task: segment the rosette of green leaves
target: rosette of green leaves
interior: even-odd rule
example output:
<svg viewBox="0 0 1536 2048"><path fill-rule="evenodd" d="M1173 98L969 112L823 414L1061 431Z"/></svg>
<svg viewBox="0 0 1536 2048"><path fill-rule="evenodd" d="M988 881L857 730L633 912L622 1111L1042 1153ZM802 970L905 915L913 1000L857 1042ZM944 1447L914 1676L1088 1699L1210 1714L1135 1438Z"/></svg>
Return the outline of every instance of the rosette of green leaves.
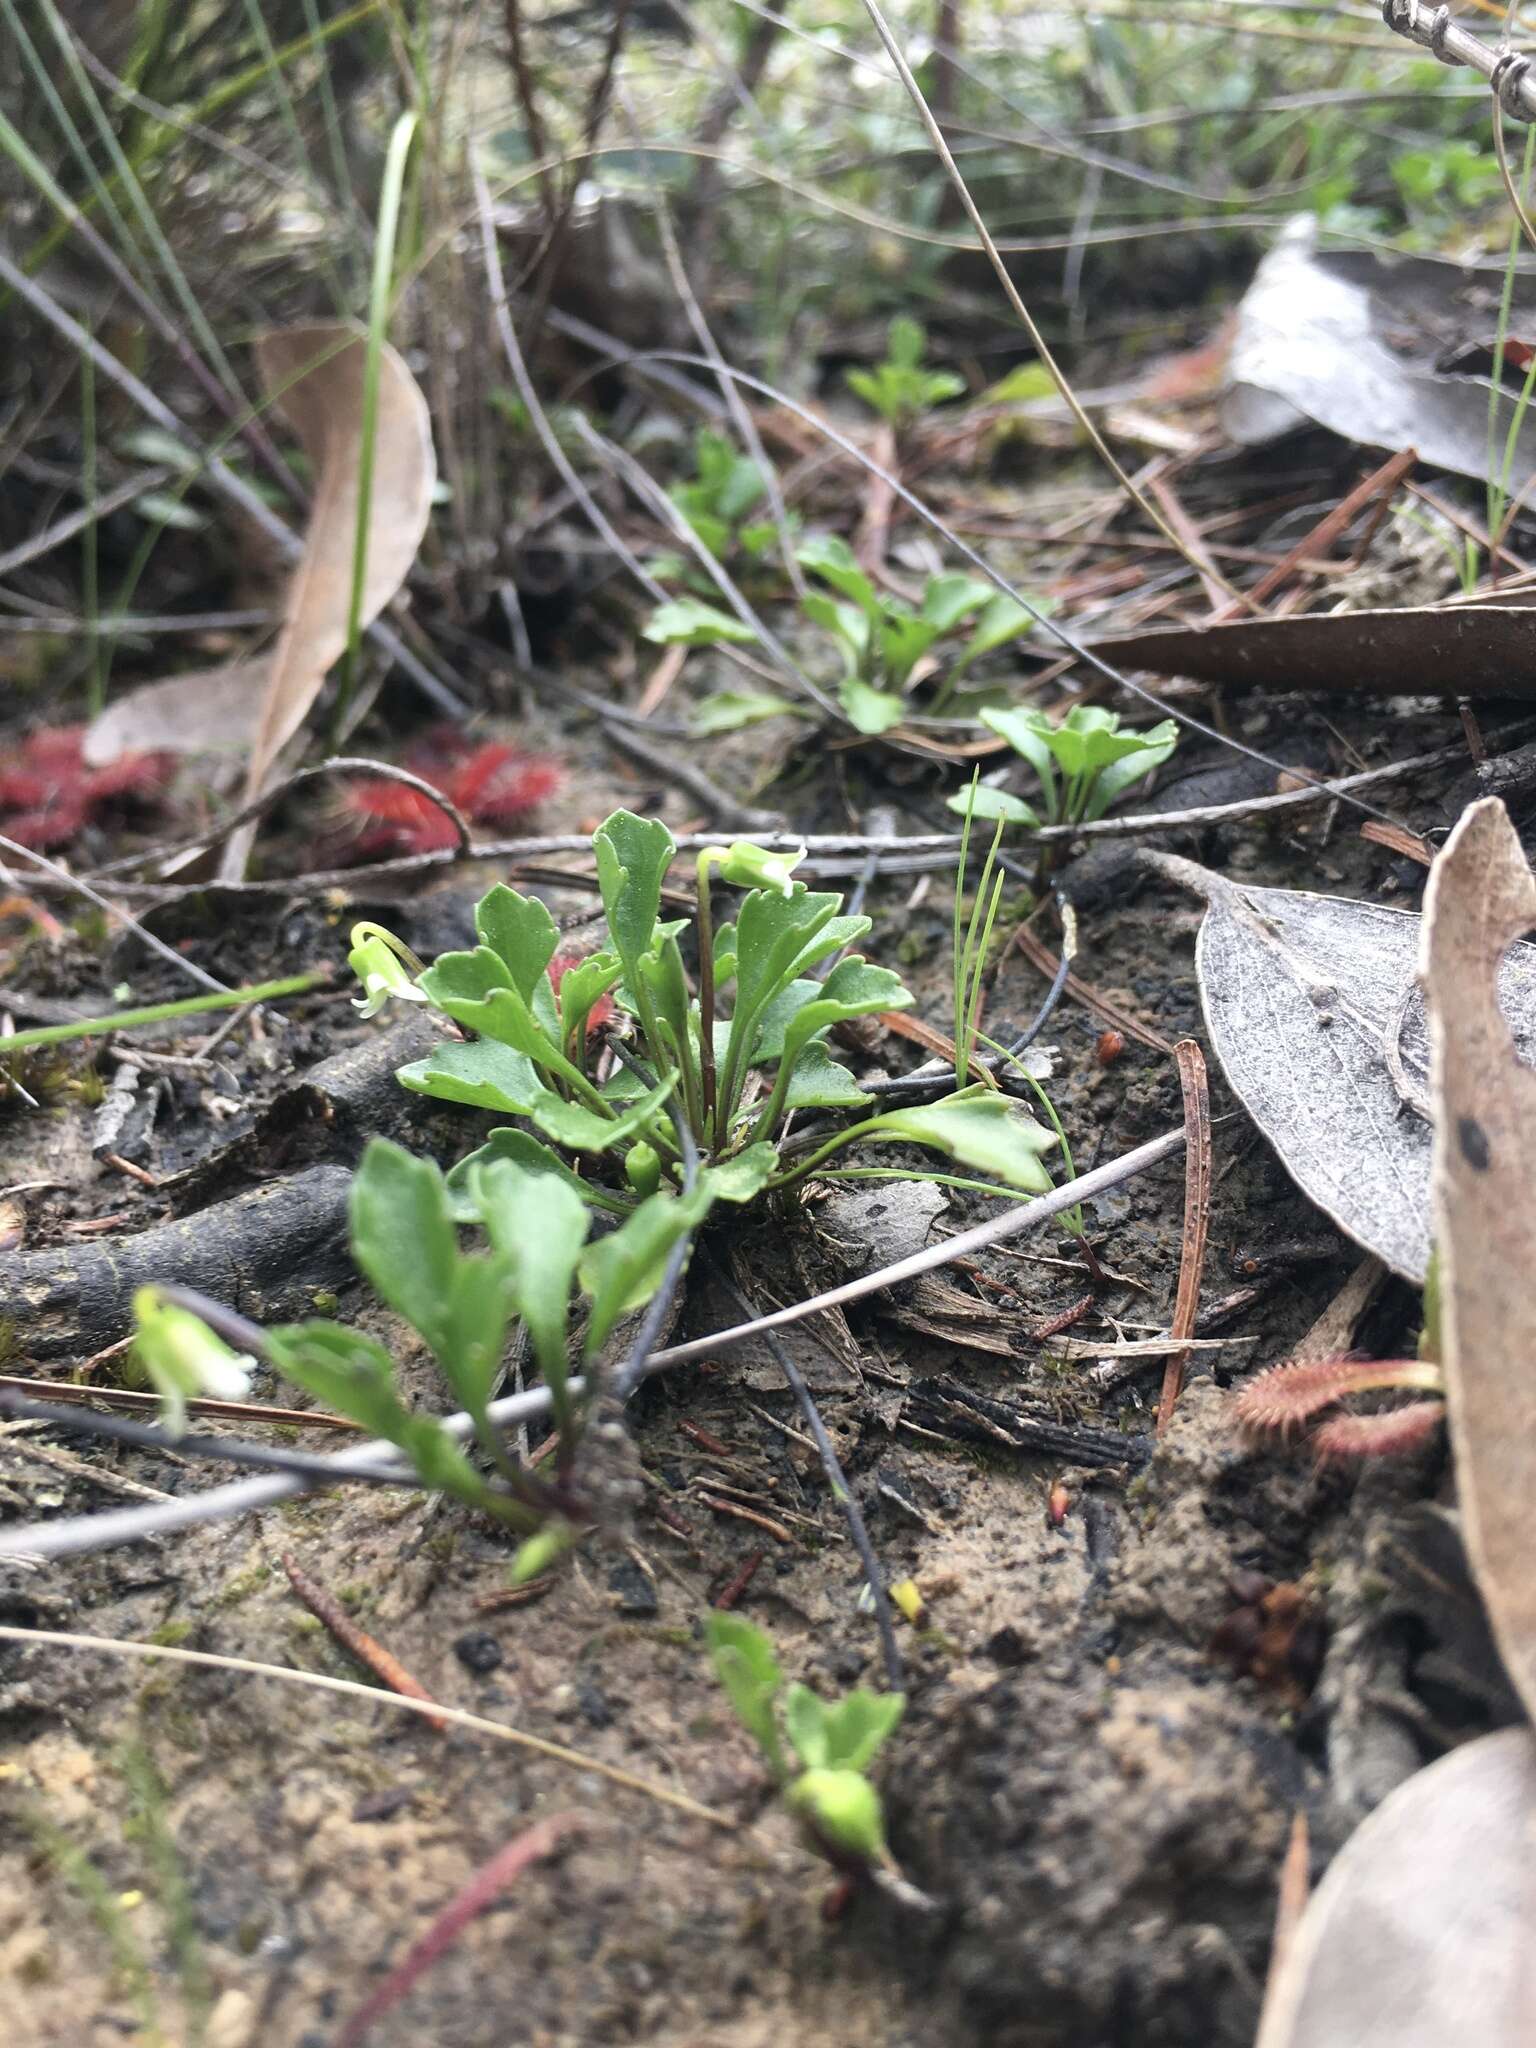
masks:
<svg viewBox="0 0 1536 2048"><path fill-rule="evenodd" d="M1178 723L1170 718L1145 731L1123 727L1117 713L1099 707L1078 705L1058 724L1033 707L981 711L980 719L1028 761L1040 781L1040 808L1009 792L983 785L951 795L947 806L956 813L1037 827L1041 824L1075 824L1098 819L1125 790L1171 757L1179 739Z"/></svg>
<svg viewBox="0 0 1536 2048"><path fill-rule="evenodd" d="M896 430L907 428L933 407L966 393L966 380L956 371L926 368L923 359L926 349L926 333L919 322L907 315L899 315L889 324L886 358L871 369L851 368L844 373L847 386Z"/></svg>
<svg viewBox="0 0 1536 2048"><path fill-rule="evenodd" d="M722 880L748 882L734 921L710 928L712 1088L707 1091L700 1007L691 993L678 940L687 923L660 917L663 882L677 849L664 825L619 810L592 838L610 944L562 974L557 992L548 974L558 935L545 905L498 884L476 908L477 948L441 955L414 987L474 1037L442 1045L398 1074L406 1087L441 1099L524 1120L533 1130L503 1129L447 1177L452 1199L467 1204L473 1166L502 1159L554 1177L590 1204L627 1216L639 1195L675 1196L685 1181L677 1119L683 1117L705 1160L697 1183L711 1201L747 1202L766 1187L802 1178L849 1143L898 1142L928 1147L1018 1187L1041 1191L1050 1185L1039 1155L1055 1141L1018 1106L988 1089L966 1090L938 1104L864 1118L785 1170L776 1151L784 1119L791 1110L870 1108L854 1076L827 1048L826 1034L845 1020L910 1006L912 998L896 974L845 950L871 929L868 917L843 915L841 895L809 890L788 873L794 859L744 844L707 851ZM610 991L634 1021L647 1074L626 1067L603 1083L590 1071L586 1029L594 1003ZM773 1074L761 1102L746 1106L747 1082L761 1069ZM821 980L812 972L831 955L843 955ZM714 1017L718 995L728 998L729 1015Z"/></svg>

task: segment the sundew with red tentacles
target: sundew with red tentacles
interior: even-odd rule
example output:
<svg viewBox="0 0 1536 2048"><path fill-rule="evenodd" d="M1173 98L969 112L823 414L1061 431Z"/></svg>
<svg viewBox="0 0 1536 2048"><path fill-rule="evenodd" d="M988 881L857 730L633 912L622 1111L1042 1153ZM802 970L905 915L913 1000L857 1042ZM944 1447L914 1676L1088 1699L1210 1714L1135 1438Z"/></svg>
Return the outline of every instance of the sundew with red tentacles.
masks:
<svg viewBox="0 0 1536 2048"><path fill-rule="evenodd" d="M83 759L84 724L39 728L13 746L0 751L0 834L39 852L68 846L110 806L153 804L167 789L175 766L172 757L163 753L131 752L102 767L88 767Z"/></svg>
<svg viewBox="0 0 1536 2048"><path fill-rule="evenodd" d="M505 827L522 822L559 789L564 779L562 765L552 757L529 754L508 741L474 741L452 727L431 731L406 754L402 765L440 792L473 824ZM388 778L363 778L345 787L336 798L344 840L336 858L351 863L445 850L455 844L456 834L449 816L421 792Z"/></svg>

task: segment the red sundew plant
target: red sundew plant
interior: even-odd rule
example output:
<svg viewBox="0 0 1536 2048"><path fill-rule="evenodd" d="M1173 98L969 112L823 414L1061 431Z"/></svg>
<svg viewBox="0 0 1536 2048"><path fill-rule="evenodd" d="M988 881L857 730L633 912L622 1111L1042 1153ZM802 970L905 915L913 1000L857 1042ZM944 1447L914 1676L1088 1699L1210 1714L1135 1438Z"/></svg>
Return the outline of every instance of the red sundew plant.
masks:
<svg viewBox="0 0 1536 2048"><path fill-rule="evenodd" d="M432 731L405 756L404 766L443 793L472 824L507 826L522 820L558 789L564 776L560 764L550 757L531 755L504 741L472 742L451 726ZM455 834L449 817L425 796L401 783L382 778L364 778L343 788L337 801L348 828L345 858L355 862L446 849L454 844Z"/></svg>
<svg viewBox="0 0 1536 2048"><path fill-rule="evenodd" d="M1235 1406L1239 1426L1250 1439L1288 1438L1305 1429L1317 1460L1402 1454L1422 1447L1444 1421L1443 1378L1439 1366L1428 1360L1369 1360L1345 1356L1279 1364L1263 1371L1238 1394ZM1372 1414L1338 1408L1347 1395L1376 1390L1418 1391L1431 1397ZM1336 1407L1339 1412L1318 1423L1315 1418Z"/></svg>
<svg viewBox="0 0 1536 2048"><path fill-rule="evenodd" d="M39 728L14 747L0 751L0 832L20 844L40 851L69 844L108 804L123 800L150 801L164 793L175 765L167 753L131 752L100 768L87 767L83 759L84 725Z"/></svg>

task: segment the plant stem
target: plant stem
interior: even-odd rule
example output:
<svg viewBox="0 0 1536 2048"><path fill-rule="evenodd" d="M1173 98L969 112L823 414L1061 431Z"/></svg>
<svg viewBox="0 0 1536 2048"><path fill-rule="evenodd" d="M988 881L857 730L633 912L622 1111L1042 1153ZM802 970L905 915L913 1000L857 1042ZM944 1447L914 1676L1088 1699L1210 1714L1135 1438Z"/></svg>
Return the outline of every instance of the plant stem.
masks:
<svg viewBox="0 0 1536 2048"><path fill-rule="evenodd" d="M113 1013L69 1023L34 1028L0 1039L0 1058L29 1049L187 1017L211 1011L264 1002L305 992L328 984L333 979L329 969L320 969L299 975L234 990Z"/></svg>
<svg viewBox="0 0 1536 2048"><path fill-rule="evenodd" d="M699 953L700 1069L702 1086L701 1143L718 1147L724 1134L717 1127L717 1082L713 1041L714 1019L713 930L709 873L711 849L700 853L696 866L697 892L696 927Z"/></svg>

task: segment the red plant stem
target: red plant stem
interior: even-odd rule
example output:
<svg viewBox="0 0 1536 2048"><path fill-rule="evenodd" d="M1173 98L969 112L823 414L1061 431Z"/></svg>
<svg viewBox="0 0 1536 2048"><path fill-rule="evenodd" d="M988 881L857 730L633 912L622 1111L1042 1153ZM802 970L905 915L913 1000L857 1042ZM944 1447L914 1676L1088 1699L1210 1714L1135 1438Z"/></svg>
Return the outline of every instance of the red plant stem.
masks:
<svg viewBox="0 0 1536 2048"><path fill-rule="evenodd" d="M709 1493L703 1493L700 1497L713 1511L740 1519L766 1531L782 1544L795 1547L795 1539L785 1527L768 1516L734 1502Z"/></svg>
<svg viewBox="0 0 1536 2048"><path fill-rule="evenodd" d="M1203 1054L1194 1040L1182 1040L1174 1047L1184 1104L1185 1126L1185 1213L1179 1277L1171 1334L1180 1338L1194 1337L1209 1227L1212 1187L1212 1145L1208 1082ZM1180 1392L1189 1351L1171 1353L1166 1363L1155 1431L1160 1437L1170 1422Z"/></svg>
<svg viewBox="0 0 1536 2048"><path fill-rule="evenodd" d="M281 1562L296 1595L322 1623L332 1636L388 1688L406 1697L433 1704L433 1697L388 1651L347 1616L334 1597L304 1573L290 1553L282 1555ZM441 1731L448 1724L438 1716L424 1716L431 1726Z"/></svg>
<svg viewBox="0 0 1536 2048"><path fill-rule="evenodd" d="M474 1919L488 1907L533 1864L549 1857L562 1837L585 1823L586 1815L568 1810L535 1824L509 1842L475 1872L381 1984L341 2027L333 2048L357 2048L371 2028L409 1994L418 1980L451 1949Z"/></svg>

